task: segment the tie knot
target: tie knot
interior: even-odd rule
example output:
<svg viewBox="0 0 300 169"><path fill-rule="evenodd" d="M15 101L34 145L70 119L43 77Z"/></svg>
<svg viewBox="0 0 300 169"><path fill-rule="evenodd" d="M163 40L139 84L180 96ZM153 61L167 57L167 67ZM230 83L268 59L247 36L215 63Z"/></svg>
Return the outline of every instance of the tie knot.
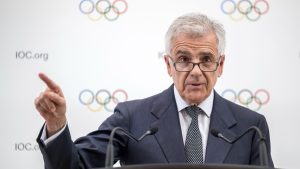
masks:
<svg viewBox="0 0 300 169"><path fill-rule="evenodd" d="M187 114L193 119L199 118L198 117L198 116L202 111L202 109L197 106L193 105L193 106L186 107Z"/></svg>

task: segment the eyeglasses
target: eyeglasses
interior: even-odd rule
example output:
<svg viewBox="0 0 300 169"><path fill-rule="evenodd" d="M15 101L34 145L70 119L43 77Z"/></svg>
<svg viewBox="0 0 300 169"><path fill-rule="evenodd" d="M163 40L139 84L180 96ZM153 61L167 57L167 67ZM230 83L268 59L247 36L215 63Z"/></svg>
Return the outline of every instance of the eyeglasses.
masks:
<svg viewBox="0 0 300 169"><path fill-rule="evenodd" d="M176 71L181 72L188 72L192 71L196 64L200 69L201 71L206 72L212 72L216 71L219 65L220 57L219 58L217 61L213 62L214 61L200 62L196 63L190 62L174 62L172 58L169 55L170 60L171 60Z"/></svg>

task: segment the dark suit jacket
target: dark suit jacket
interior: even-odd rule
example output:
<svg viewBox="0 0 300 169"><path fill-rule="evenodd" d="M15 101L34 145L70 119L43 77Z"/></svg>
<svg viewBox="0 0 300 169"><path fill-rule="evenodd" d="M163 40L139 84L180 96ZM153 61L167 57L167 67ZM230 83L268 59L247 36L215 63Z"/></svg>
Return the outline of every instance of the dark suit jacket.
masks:
<svg viewBox="0 0 300 169"><path fill-rule="evenodd" d="M143 141L137 143L129 139L121 134L117 134L114 141L115 149L115 160L119 160L122 165L157 163L185 163L185 158L184 147L178 113L173 90L173 85L161 93L145 99L130 101L118 104L113 115L106 119L99 129L85 136L78 139L73 143L67 127L60 136L46 146L40 140L40 135L37 140L38 140L45 164L45 168L50 169L84 168L103 167L105 160L106 149L110 132L114 127L118 126L123 128L131 133L138 138L147 130L154 125L158 128L158 132L153 135L145 137ZM227 137L233 139L237 137L249 127L254 125L260 128L265 135L266 140L270 166L274 166L270 154L270 145L269 132L266 120L264 116L250 110L237 105L224 99L215 92L212 114L211 115L210 129L213 128L217 129ZM205 158L205 163L218 163L241 164L259 165L259 159L258 134L251 131L234 144L230 144L209 134Z"/></svg>

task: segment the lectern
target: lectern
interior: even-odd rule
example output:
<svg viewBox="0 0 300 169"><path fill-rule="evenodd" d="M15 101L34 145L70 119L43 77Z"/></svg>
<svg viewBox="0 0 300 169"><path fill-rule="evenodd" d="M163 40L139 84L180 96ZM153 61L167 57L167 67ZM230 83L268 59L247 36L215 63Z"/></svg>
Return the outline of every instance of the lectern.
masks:
<svg viewBox="0 0 300 169"><path fill-rule="evenodd" d="M205 164L201 165L193 164L185 164L181 163L179 164L173 163L171 164L154 164L136 165L131 165L119 167L111 168L113 167L103 168L97 168L100 169L270 169L272 168L260 166L246 165L225 164Z"/></svg>

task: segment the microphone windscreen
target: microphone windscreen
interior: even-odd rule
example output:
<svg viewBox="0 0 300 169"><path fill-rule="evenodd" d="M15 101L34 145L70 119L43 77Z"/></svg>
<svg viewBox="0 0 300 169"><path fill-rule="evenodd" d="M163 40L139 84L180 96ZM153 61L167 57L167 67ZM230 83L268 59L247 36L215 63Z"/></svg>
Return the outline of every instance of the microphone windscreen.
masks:
<svg viewBox="0 0 300 169"><path fill-rule="evenodd" d="M156 127L152 127L150 130L151 134L155 134L158 130L158 128Z"/></svg>
<svg viewBox="0 0 300 169"><path fill-rule="evenodd" d="M220 137L218 135L220 132L216 129L214 128L210 130L211 134L215 136L216 137Z"/></svg>

